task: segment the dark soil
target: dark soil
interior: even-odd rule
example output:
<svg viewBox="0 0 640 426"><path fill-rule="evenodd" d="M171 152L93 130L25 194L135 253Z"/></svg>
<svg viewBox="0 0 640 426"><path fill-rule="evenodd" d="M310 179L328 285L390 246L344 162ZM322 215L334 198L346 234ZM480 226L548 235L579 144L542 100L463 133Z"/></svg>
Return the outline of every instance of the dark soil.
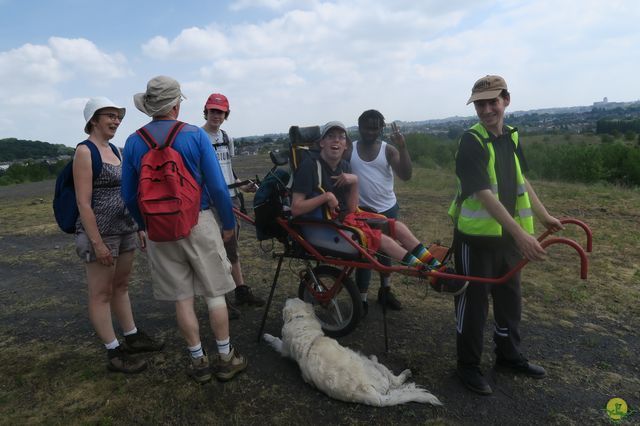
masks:
<svg viewBox="0 0 640 426"><path fill-rule="evenodd" d="M16 418L29 423L122 423L305 424L608 424L605 407L609 398L622 397L637 412L640 402L640 378L638 318L595 316L576 307L578 316L551 321L527 310L527 298L536 298L524 284L523 352L548 370L548 378L536 380L503 374L492 370L491 318L487 324L483 367L495 393L483 398L464 389L455 376L455 325L452 299L425 290L424 283L394 277L395 291L404 305L403 311L387 313L389 352L385 352L382 311L375 302L378 283L372 283L370 311L352 334L340 339L341 344L378 357L380 361L396 372L409 367L415 375L410 379L423 386L444 401L441 408L413 403L389 408L377 408L332 400L304 382L295 363L280 356L256 338L264 309L242 307L242 318L231 323L232 342L249 358L250 368L227 385L215 382L202 386L191 383L184 373L186 359L184 343L176 327L173 305L154 300L144 255L138 255L130 293L138 327L166 341L163 353L143 355L151 363L148 370L131 378L105 372L104 353L88 320L83 267L73 250L73 236L52 232L41 235L1 235L0 240L0 367L0 423ZM267 299L276 264L270 252L265 253L253 237L253 229L245 225L242 236L242 259L246 280L258 295ZM286 298L296 296L298 264L285 263L264 330L278 336L281 323L279 312ZM0 188L1 200L50 198L51 182ZM203 303L198 302L202 339L209 351L215 350ZM553 302L545 304L552 319L557 307ZM69 395L75 389L84 389L81 394ZM624 422L638 421L633 415Z"/></svg>

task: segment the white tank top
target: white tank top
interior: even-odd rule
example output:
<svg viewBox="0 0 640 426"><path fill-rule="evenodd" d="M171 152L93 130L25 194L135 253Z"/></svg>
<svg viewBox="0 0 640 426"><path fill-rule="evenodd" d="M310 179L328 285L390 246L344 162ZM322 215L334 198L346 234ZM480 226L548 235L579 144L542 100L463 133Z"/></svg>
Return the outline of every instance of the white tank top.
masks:
<svg viewBox="0 0 640 426"><path fill-rule="evenodd" d="M383 212L393 207L397 202L394 190L394 174L392 169L386 158L386 142L382 142L377 157L372 161L368 162L361 159L358 154L357 147L358 141L354 141L350 163L353 173L358 176L359 198L359 205L365 207L371 208L376 212Z"/></svg>

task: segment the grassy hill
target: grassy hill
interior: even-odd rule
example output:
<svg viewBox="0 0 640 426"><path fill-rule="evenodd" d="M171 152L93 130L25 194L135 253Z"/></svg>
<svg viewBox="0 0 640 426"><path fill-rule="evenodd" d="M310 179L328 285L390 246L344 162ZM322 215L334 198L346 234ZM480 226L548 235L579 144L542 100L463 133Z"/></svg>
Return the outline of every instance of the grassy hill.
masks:
<svg viewBox="0 0 640 426"><path fill-rule="evenodd" d="M184 343L177 330L173 305L153 300L148 268L143 254L138 254L130 290L137 325L167 341L163 353L143 355L151 363L147 372L129 377L106 372L103 350L87 319L84 268L74 251L73 238L57 230L51 213L52 181L0 188L0 268L3 278L0 282L0 413L1 423L198 424L480 424L607 424L606 403L613 397L623 398L634 413L640 412L640 260L639 255L640 191L608 185L569 184L536 180L533 184L552 215L578 217L589 224L595 235L588 280L580 280L578 257L569 246L550 246L548 261L528 265L523 271L523 352L546 368L549 376L541 381L503 375L492 370L491 317L486 328L483 366L496 393L486 398L467 392L455 379L455 329L452 299L431 292L423 281L392 276L395 291L406 308L387 314L390 350L384 351L381 309L372 302L369 314L341 344L375 356L396 372L410 367L414 380L444 401L443 409L414 404L383 409L334 401L305 383L296 364L284 359L256 339L263 310L244 308L240 320L231 322L232 341L249 359L249 370L227 384L196 385L186 377ZM451 227L446 211L456 183L451 173L416 167L412 181L396 184L403 219L422 240L451 243ZM269 242L258 244L252 226L244 225L240 243L244 277L258 295L267 298L276 266ZM285 299L296 295L300 261L286 261L266 325L266 332L278 335L282 324L279 311ZM266 156L239 157L235 164L240 178L264 174L270 166ZM214 349L204 303L197 303L204 346ZM584 244L583 234L571 226L561 234ZM620 424L638 422L638 415L633 415ZM379 285L374 280L372 299Z"/></svg>

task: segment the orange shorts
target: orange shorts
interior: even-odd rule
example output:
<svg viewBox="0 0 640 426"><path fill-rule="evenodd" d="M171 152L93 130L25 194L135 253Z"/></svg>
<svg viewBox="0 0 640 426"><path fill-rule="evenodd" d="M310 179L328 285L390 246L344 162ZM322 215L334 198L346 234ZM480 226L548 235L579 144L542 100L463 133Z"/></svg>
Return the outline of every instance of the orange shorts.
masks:
<svg viewBox="0 0 640 426"><path fill-rule="evenodd" d="M379 251L382 233L382 229L373 229L367 222L368 219L376 219L385 218L382 215L363 211L357 211L346 215L342 222L345 225L351 226L360 229L366 237L367 247L368 251L374 253Z"/></svg>

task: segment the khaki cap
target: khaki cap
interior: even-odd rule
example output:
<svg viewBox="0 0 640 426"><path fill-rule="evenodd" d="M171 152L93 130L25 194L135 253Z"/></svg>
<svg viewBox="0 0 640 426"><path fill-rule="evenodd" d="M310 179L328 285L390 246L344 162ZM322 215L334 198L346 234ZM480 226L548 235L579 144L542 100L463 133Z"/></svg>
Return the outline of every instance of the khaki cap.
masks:
<svg viewBox="0 0 640 426"><path fill-rule="evenodd" d="M502 90L508 90L506 82L502 77L495 75L488 75L481 78L475 82L472 89L472 93L467 103L468 104L478 100L482 100L495 99L501 94Z"/></svg>

